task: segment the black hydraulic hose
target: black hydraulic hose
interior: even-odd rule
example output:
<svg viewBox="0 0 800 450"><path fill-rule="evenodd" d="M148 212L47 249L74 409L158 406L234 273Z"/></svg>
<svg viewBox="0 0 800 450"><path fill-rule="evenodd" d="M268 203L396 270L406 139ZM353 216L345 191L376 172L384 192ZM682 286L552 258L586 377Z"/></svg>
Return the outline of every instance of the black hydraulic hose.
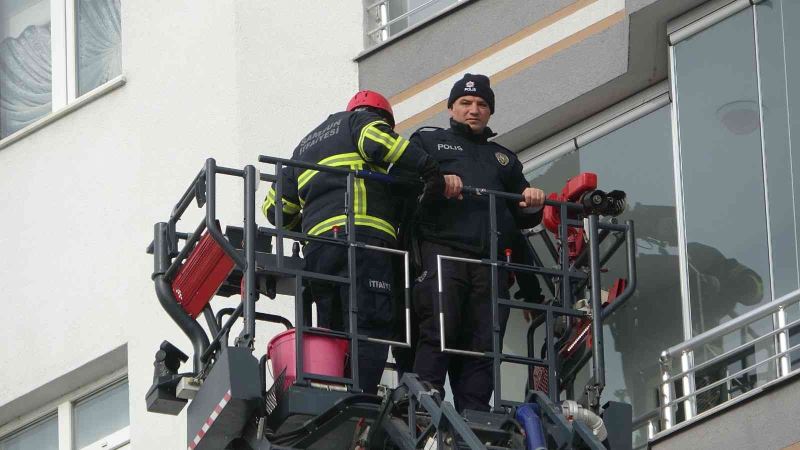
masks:
<svg viewBox="0 0 800 450"><path fill-rule="evenodd" d="M199 323L185 312L180 306L173 294L171 285L164 279L164 275L159 274L155 276L154 280L157 296L163 308L184 333L190 340L194 349L193 360L194 366L193 371L193 375L197 375L200 371L203 364L201 357L209 347L209 340L205 332Z"/></svg>

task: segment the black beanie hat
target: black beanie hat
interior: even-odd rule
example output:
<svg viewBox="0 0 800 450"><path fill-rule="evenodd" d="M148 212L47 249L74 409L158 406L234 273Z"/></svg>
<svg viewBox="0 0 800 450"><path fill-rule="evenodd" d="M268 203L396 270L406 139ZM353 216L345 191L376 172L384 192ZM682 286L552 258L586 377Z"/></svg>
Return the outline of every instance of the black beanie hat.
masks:
<svg viewBox="0 0 800 450"><path fill-rule="evenodd" d="M455 101L460 97L470 95L480 97L486 101L490 107L490 111L493 115L495 108L495 97L490 85L490 81L488 77L484 75L466 73L463 78L457 81L452 87L446 107L451 108Z"/></svg>

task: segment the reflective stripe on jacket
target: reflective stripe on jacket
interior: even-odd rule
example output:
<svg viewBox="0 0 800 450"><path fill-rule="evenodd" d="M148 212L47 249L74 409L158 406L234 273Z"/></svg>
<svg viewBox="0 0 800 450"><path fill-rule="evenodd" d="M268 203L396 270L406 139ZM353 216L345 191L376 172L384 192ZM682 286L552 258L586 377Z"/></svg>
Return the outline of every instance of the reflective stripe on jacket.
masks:
<svg viewBox="0 0 800 450"><path fill-rule="evenodd" d="M425 152L394 132L387 122L374 113L365 111L335 113L306 136L293 151L292 159L326 166L386 173L392 163L418 173L428 156ZM313 235L330 234L335 226L345 233L346 217L345 203L347 177L342 175L286 166L282 174L282 206L284 227ZM396 239L396 227L389 186L374 180L355 178L353 194L353 208L357 232L388 240ZM271 223L275 224L276 185L273 183L262 206L262 211Z"/></svg>

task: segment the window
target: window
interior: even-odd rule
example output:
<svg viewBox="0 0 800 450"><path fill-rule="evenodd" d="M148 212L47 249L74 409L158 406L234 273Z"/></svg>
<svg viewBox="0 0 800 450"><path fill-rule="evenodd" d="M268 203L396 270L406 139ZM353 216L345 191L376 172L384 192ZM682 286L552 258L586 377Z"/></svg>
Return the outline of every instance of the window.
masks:
<svg viewBox="0 0 800 450"><path fill-rule="evenodd" d="M77 67L78 95L82 95L118 76L121 72L121 33L120 0L77 0L77 34L76 32L78 62Z"/></svg>
<svg viewBox="0 0 800 450"><path fill-rule="evenodd" d="M792 26L800 17L800 3L790 0L777 0L755 5L760 83L762 94L763 140L767 177L774 287L774 297L780 297L800 287L800 212L796 200L800 197L800 144L797 138L800 134L800 72L800 30ZM800 319L800 305L796 304L786 308L786 322L790 323ZM790 331L789 347L800 344L800 327L795 326ZM790 370L800 368L800 351L793 351L789 358Z"/></svg>
<svg viewBox="0 0 800 450"><path fill-rule="evenodd" d="M598 189L608 190L619 189L627 192L629 208L618 220L634 220L636 228L638 288L626 307L622 308L609 318L604 327L607 382L601 403L610 400L627 402L633 404L633 416L640 416L656 408L657 386L660 374L658 358L663 349L682 340L680 272L678 260L672 148L669 104L602 137L527 173L531 184L548 192L560 192L566 180L582 172L589 171L598 174ZM608 273L603 276L603 289L609 289L614 280L626 275L626 256L619 251L607 264ZM642 432L634 435L636 444L644 443L648 437ZM581 387L586 380L577 379L576 386ZM548 252L537 249L537 254L544 256ZM532 242L536 248L541 242L535 238Z"/></svg>
<svg viewBox="0 0 800 450"><path fill-rule="evenodd" d="M8 0L0 3L0 138L4 138L24 128L52 112L62 109L80 97L121 74L121 33L120 0Z"/></svg>
<svg viewBox="0 0 800 450"><path fill-rule="evenodd" d="M58 423L57 418L53 415L31 425L17 432L6 438L0 439L0 450L59 450Z"/></svg>
<svg viewBox="0 0 800 450"><path fill-rule="evenodd" d="M87 398L76 403L73 410L73 426L75 449L101 449L116 448L128 441L129 433L128 427L130 422L128 405L129 397L129 390L127 382L125 382L96 393Z"/></svg>
<svg viewBox="0 0 800 450"><path fill-rule="evenodd" d="M674 49L675 79L678 94L676 104L679 119L686 239L688 249L692 330L695 335L719 325L728 317L733 317L771 299L770 272L759 109L759 99L752 9L747 9L704 31L676 45ZM727 294L723 288L734 280L753 280ZM724 270L714 271L713 266Z"/></svg>
<svg viewBox="0 0 800 450"><path fill-rule="evenodd" d="M798 135L798 84L796 80L800 59L797 55L798 33L788 25L795 22L800 12L796 2L780 0L745 8L711 27L674 44L672 48L673 80L676 90L677 121L685 208L685 228L688 253L690 316L694 336L800 288L800 267L798 253L800 223L796 201L799 194L800 153L792 138ZM698 395L697 413L775 378L780 373L767 358L776 352L774 341L766 340L705 373L698 373L695 382L698 389L731 373L743 373L731 387L709 391L718 399L706 402ZM730 333L694 352L694 362L699 363L775 329L771 316L750 325L744 332ZM710 250L705 260L692 257L692 246ZM789 319L796 316L796 308L789 308L785 313ZM717 267L714 274L701 268L710 264ZM790 333L794 343L798 334L796 329ZM763 360L768 362L742 370Z"/></svg>
<svg viewBox="0 0 800 450"><path fill-rule="evenodd" d="M0 138L9 135L51 112L52 107L51 54L50 0L13 0L0 3L0 69Z"/></svg>
<svg viewBox="0 0 800 450"><path fill-rule="evenodd" d="M108 379L86 387L47 406L37 413L36 417L21 427L13 430L0 437L0 450L111 450L123 448L130 443L129 418L129 389L127 379L120 380L117 374L110 384Z"/></svg>
<svg viewBox="0 0 800 450"><path fill-rule="evenodd" d="M371 46L385 41L404 30L426 21L436 16L451 7L467 0L381 0L376 2L372 2L367 8L368 23L367 28L367 45Z"/></svg>

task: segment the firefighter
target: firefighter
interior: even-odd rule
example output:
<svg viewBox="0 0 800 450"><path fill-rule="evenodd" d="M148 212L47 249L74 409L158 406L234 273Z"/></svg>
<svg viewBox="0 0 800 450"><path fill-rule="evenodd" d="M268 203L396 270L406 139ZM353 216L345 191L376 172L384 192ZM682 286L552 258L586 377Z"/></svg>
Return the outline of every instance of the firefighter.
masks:
<svg viewBox="0 0 800 450"><path fill-rule="evenodd" d="M293 152L292 160L348 169L362 169L385 174L392 164L418 174L425 181L425 191L431 195L444 193L444 181L435 159L393 131L394 121L391 104L377 92L365 90L355 94L344 111L333 114L302 139ZM347 178L341 175L286 166L283 170L282 202L283 222L285 228L315 236L333 237L346 241L346 194ZM392 297L393 268L391 253L359 248L357 252L356 265L358 334L387 340L390 336L393 312ZM353 195L356 240L371 246L393 248L396 243L396 231L388 185L371 179L356 178ZM349 286L310 280L308 288L317 307L318 326L331 329L349 329L347 308L349 296ZM303 248L306 271L348 277L347 247L310 241ZM376 393L387 357L388 346L371 342L359 341L358 370L360 387L367 393ZM262 210L270 222L275 224L276 187L274 182L263 203Z"/></svg>
<svg viewBox="0 0 800 450"><path fill-rule="evenodd" d="M525 200L518 203L499 200L497 204L497 220L499 235L499 251L512 246L520 234L517 224L520 208L539 207L544 203L544 191L530 187L522 172L522 166L514 153L498 144L487 141L495 134L486 126L495 107L495 98L487 76L466 74L452 88L447 104L450 116L450 129L422 128L410 138L437 160L449 186L455 186L449 197L421 204L418 212L416 240L419 246L422 266L413 293L415 311L419 320L419 339L413 369L423 381L428 381L441 392L448 373L457 411L468 409L487 411L493 389L492 362L487 358L446 354L440 351L440 338L436 254L478 259L486 258L489 254L490 232L487 196L464 196L459 192L464 184L477 187L522 194ZM447 261L442 264L444 322L447 348L488 352L492 347L491 272L489 266ZM498 290L500 298L508 298L508 275L502 272L498 278ZM508 317L508 308L501 308L500 326L503 330Z"/></svg>

